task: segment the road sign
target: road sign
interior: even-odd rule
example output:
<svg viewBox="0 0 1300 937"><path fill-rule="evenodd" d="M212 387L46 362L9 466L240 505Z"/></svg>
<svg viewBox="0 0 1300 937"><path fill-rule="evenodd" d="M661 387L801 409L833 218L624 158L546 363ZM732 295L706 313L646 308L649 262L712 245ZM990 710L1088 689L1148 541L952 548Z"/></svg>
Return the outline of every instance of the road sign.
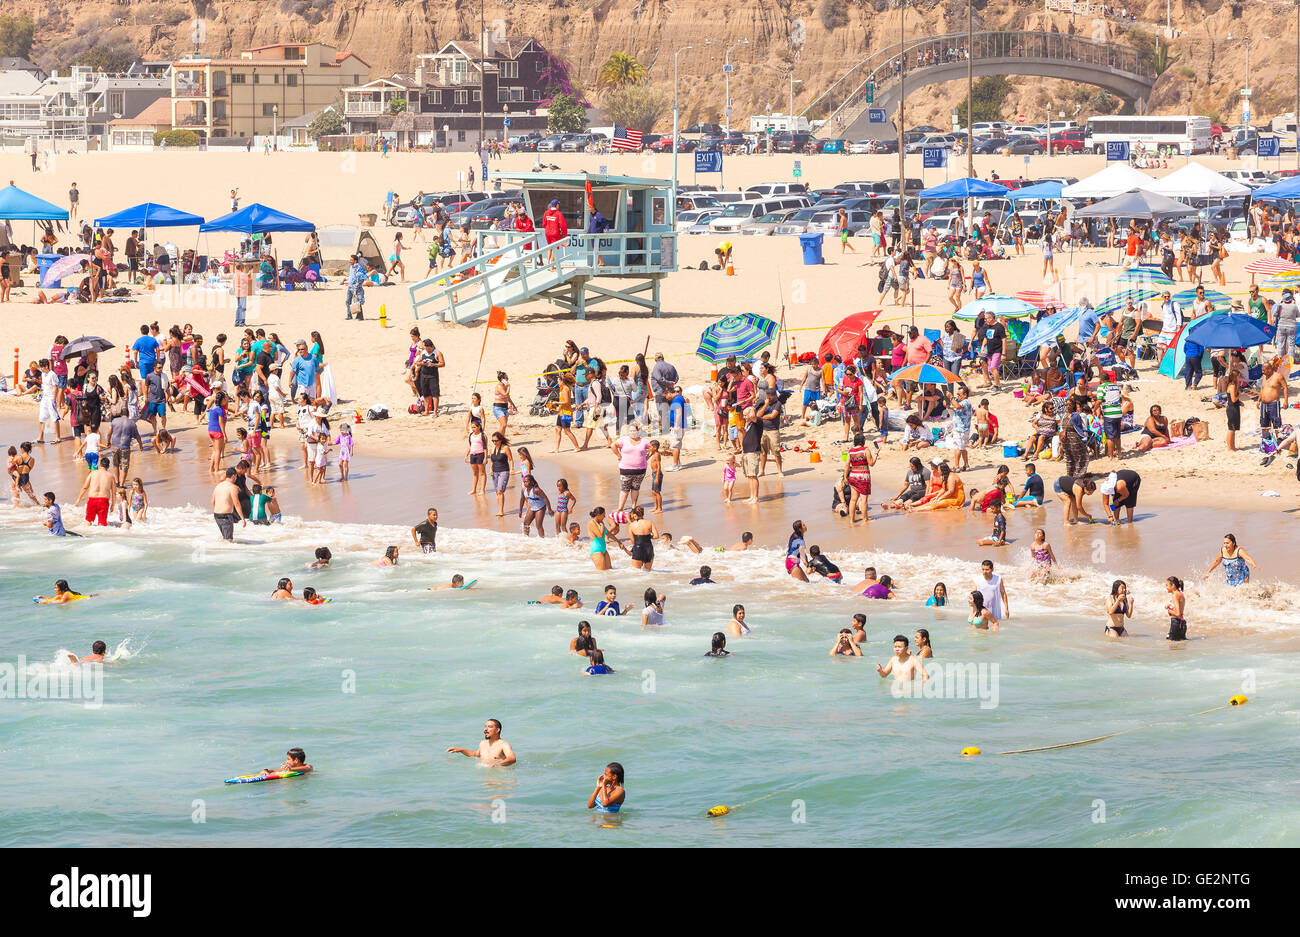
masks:
<svg viewBox="0 0 1300 937"><path fill-rule="evenodd" d="M511 118L507 116L504 119L504 126L508 129L511 125Z"/></svg>
<svg viewBox="0 0 1300 937"><path fill-rule="evenodd" d="M886 123L886 113L884 109L870 108L868 111L868 119L869 123Z"/></svg>
<svg viewBox="0 0 1300 937"><path fill-rule="evenodd" d="M1021 124L1025 123L1027 118L1024 114L1018 114L1016 117L1016 122Z"/></svg>
<svg viewBox="0 0 1300 937"><path fill-rule="evenodd" d="M1280 141L1278 137L1258 137L1258 151L1257 155L1260 157L1275 157L1280 155Z"/></svg>
<svg viewBox="0 0 1300 937"><path fill-rule="evenodd" d="M722 172L722 153L718 150L698 150L694 152L696 173Z"/></svg>
<svg viewBox="0 0 1300 937"><path fill-rule="evenodd" d="M940 168L947 165L947 161L948 149L940 147L924 147L922 150L924 169L935 168Z"/></svg>
<svg viewBox="0 0 1300 937"><path fill-rule="evenodd" d="M731 64L724 64L723 69L723 73L731 73L734 68Z"/></svg>
<svg viewBox="0 0 1300 937"><path fill-rule="evenodd" d="M802 173L801 160L794 160L793 173L794 178L800 178Z"/></svg>
<svg viewBox="0 0 1300 937"><path fill-rule="evenodd" d="M865 83L864 94L864 103L870 104L874 103L874 95L875 87L874 82L870 81Z"/></svg>
<svg viewBox="0 0 1300 937"><path fill-rule="evenodd" d="M1251 117L1250 102L1248 98L1242 98L1242 124L1249 124Z"/></svg>
<svg viewBox="0 0 1300 937"><path fill-rule="evenodd" d="M1130 145L1128 141L1108 141L1106 144L1106 162L1115 161L1128 162L1130 153L1129 154Z"/></svg>

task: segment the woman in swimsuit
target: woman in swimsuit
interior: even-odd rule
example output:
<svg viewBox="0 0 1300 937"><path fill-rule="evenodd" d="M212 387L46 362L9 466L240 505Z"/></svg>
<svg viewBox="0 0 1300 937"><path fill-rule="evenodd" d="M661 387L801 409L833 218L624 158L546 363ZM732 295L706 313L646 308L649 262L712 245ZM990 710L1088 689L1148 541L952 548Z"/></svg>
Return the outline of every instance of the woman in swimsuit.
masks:
<svg viewBox="0 0 1300 937"><path fill-rule="evenodd" d="M969 603L971 611L968 621L971 626L978 630L999 630L999 622L988 609L984 608L984 599L982 594L979 590L975 590L970 593Z"/></svg>
<svg viewBox="0 0 1300 937"><path fill-rule="evenodd" d="M925 605L928 607L944 607L947 603L947 599L946 584L939 582L934 585L931 596L927 598Z"/></svg>
<svg viewBox="0 0 1300 937"><path fill-rule="evenodd" d="M591 538L590 554L595 569L604 571L612 568L606 541L608 537L623 546L613 535L605 524L606 513L604 507L597 507L590 512L591 519L588 524L588 532Z"/></svg>
<svg viewBox="0 0 1300 937"><path fill-rule="evenodd" d="M571 652L579 655L586 656L592 651L597 650L595 641L592 635L590 622L584 620L578 623L578 636L571 640L570 647Z"/></svg>
<svg viewBox="0 0 1300 937"><path fill-rule="evenodd" d="M809 582L805 569L808 564L808 559L805 542L807 527L801 520L796 520L792 526L792 533L788 540L785 567L788 574L799 581Z"/></svg>
<svg viewBox="0 0 1300 937"><path fill-rule="evenodd" d="M32 444L26 441L21 444L17 453L11 448L11 468L14 491L14 507L18 506L22 492L26 492L34 504L40 504L34 493L30 480L30 475L34 469L35 461L32 455ZM16 454L17 458L12 458Z"/></svg>
<svg viewBox="0 0 1300 937"><path fill-rule="evenodd" d="M293 585L290 577L284 577L279 580L276 588L270 597L277 600L292 599L298 598L293 593Z"/></svg>
<svg viewBox="0 0 1300 937"><path fill-rule="evenodd" d="M1225 571L1227 584L1234 587L1247 583L1250 578L1250 567L1258 569L1258 565L1248 553L1239 547L1234 534L1224 534L1222 552L1214 561L1203 577L1204 581L1216 567L1222 565Z"/></svg>
<svg viewBox="0 0 1300 937"><path fill-rule="evenodd" d="M1186 640L1187 623L1185 617L1185 596L1183 590L1183 583L1181 579L1173 576L1167 578L1166 583L1167 592L1171 595L1171 600L1165 607L1170 617L1170 630L1165 639L1171 641L1182 641Z"/></svg>
<svg viewBox="0 0 1300 937"><path fill-rule="evenodd" d="M829 652L829 656L847 656L862 657L862 651L858 643L853 640L853 632L848 627L840 630L835 642Z"/></svg>
<svg viewBox="0 0 1300 937"><path fill-rule="evenodd" d="M876 461L874 453L866 448L864 434L859 432L854 435L853 444L848 453L849 457L844 466L844 477L852 492L849 508L850 521L856 521L859 498L862 502L862 512L864 521L869 521L869 498L871 491L871 467Z"/></svg>
<svg viewBox="0 0 1300 937"><path fill-rule="evenodd" d="M531 526L535 526L539 537L544 538L544 521L548 513L555 514L548 497L533 476L527 474L523 481L519 507L517 514L523 516L523 531L527 537ZM528 514L523 513L526 504Z"/></svg>
<svg viewBox="0 0 1300 937"><path fill-rule="evenodd" d="M637 569L652 570L654 561L654 552L653 541L660 535L653 521L645 519L643 507L637 506L631 512L635 518L628 527L633 541L630 553L633 565Z"/></svg>
<svg viewBox="0 0 1300 937"><path fill-rule="evenodd" d="M390 545L386 550L382 557L372 562L371 565L382 567L390 567L398 565L399 553L399 548L395 545Z"/></svg>
<svg viewBox="0 0 1300 937"><path fill-rule="evenodd" d="M483 493L486 493L487 480L485 467L486 455L486 438L483 432L482 423L478 420L472 420L470 424L465 461L472 466L472 487L468 494L472 496L478 493L480 480L483 485Z"/></svg>
<svg viewBox="0 0 1300 937"><path fill-rule="evenodd" d="M206 412L208 433L210 440L210 472L215 475L220 471L222 458L225 446L226 406L226 396L224 392L219 391L209 399Z"/></svg>
<svg viewBox="0 0 1300 937"><path fill-rule="evenodd" d="M488 455L491 464L492 478L498 503L498 517L504 517L505 493L513 467L513 456L505 436L499 432L495 432L492 437L493 449Z"/></svg>
<svg viewBox="0 0 1300 937"><path fill-rule="evenodd" d="M72 590L66 579L55 580L55 594L51 596L37 596L34 601L38 604L63 604L81 599L93 597L93 595L82 594Z"/></svg>
<svg viewBox="0 0 1300 937"><path fill-rule="evenodd" d="M1108 636L1121 637L1128 636L1124 622L1125 618L1132 618L1134 609L1134 600L1129 597L1126 583L1122 580L1114 580L1107 604L1107 623L1103 632Z"/></svg>
<svg viewBox="0 0 1300 937"><path fill-rule="evenodd" d="M928 659L934 656L931 644L929 633L927 629L917 629L914 636L914 640L916 649L914 653L923 659Z"/></svg>
<svg viewBox="0 0 1300 937"><path fill-rule="evenodd" d="M503 371L497 371L497 382L494 388L494 400L492 408L493 416L499 421L499 431L504 433L507 425L509 416L515 406L510 393L510 385L507 373Z"/></svg>
<svg viewBox="0 0 1300 937"><path fill-rule="evenodd" d="M1170 441L1170 433L1168 419L1162 415L1162 408L1158 405L1152 405L1149 412L1149 419L1145 422L1141 435L1135 445L1136 451L1144 452L1154 448L1167 446Z"/></svg>
<svg viewBox="0 0 1300 937"><path fill-rule="evenodd" d="M597 780L596 785L587 803L588 809L595 808L597 813L618 813L625 800L624 771L622 765L616 762L610 762Z"/></svg>
<svg viewBox="0 0 1300 937"><path fill-rule="evenodd" d="M644 594L644 605L642 615L642 631L652 627L656 628L663 627L665 623L663 609L666 598L662 593L657 593L655 589L649 587Z"/></svg>
<svg viewBox="0 0 1300 937"><path fill-rule="evenodd" d="M751 630L745 622L746 614L745 607L741 604L737 604L733 606L733 617L727 626L727 634L736 637L742 637L750 634Z"/></svg>

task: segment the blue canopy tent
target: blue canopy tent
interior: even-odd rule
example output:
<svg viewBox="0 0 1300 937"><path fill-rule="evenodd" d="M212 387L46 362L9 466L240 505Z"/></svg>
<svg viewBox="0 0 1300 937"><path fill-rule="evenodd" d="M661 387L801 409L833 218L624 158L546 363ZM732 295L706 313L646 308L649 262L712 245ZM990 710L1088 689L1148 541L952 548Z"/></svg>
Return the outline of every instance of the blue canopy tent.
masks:
<svg viewBox="0 0 1300 937"><path fill-rule="evenodd" d="M1008 193L1008 198L1013 201L1022 201L1040 199L1055 201L1060 201L1064 184L1054 181L1046 181L1035 185L1013 190Z"/></svg>
<svg viewBox="0 0 1300 937"><path fill-rule="evenodd" d="M314 224L271 208L260 203L254 203L240 210L224 215L200 225L200 233L225 231L242 233L249 235L277 232L310 232L315 230Z"/></svg>
<svg viewBox="0 0 1300 937"><path fill-rule="evenodd" d="M181 211L158 203L146 202L107 216L93 219L94 227L130 229L146 229L160 227L195 226L202 225L205 219L201 216Z"/></svg>
<svg viewBox="0 0 1300 937"><path fill-rule="evenodd" d="M8 220L27 220L68 221L69 212L45 200L19 189L12 184L0 190L0 218Z"/></svg>
<svg viewBox="0 0 1300 937"><path fill-rule="evenodd" d="M996 183L988 182L975 178L964 177L921 191L919 198L924 199L943 199L1005 196L1009 191L1006 187Z"/></svg>
<svg viewBox="0 0 1300 937"><path fill-rule="evenodd" d="M1251 194L1251 200L1271 200L1300 198L1300 177L1293 176L1272 184L1260 187Z"/></svg>
<svg viewBox="0 0 1300 937"><path fill-rule="evenodd" d="M1045 317L1031 326L1020 346L1020 355L1023 357L1035 354L1040 347L1054 342L1057 336L1062 336L1065 329L1078 321L1084 311L1084 307L1078 306Z"/></svg>

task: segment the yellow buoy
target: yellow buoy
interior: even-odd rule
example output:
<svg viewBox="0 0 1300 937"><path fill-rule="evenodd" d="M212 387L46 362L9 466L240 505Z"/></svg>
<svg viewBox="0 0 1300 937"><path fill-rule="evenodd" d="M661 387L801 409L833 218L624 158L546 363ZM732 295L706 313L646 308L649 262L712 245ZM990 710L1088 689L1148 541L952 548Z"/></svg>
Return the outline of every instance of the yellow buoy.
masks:
<svg viewBox="0 0 1300 937"><path fill-rule="evenodd" d="M719 805L711 808L707 811L707 816L713 817L724 816L730 813L730 807L723 805Z"/></svg>
<svg viewBox="0 0 1300 937"><path fill-rule="evenodd" d="M1238 706L1246 704L1248 700L1246 696L1239 694L1230 697L1228 703L1233 706Z"/></svg>
<svg viewBox="0 0 1300 937"><path fill-rule="evenodd" d="M973 756L981 754L981 749L975 746L969 746L962 749L961 754L963 756Z"/></svg>

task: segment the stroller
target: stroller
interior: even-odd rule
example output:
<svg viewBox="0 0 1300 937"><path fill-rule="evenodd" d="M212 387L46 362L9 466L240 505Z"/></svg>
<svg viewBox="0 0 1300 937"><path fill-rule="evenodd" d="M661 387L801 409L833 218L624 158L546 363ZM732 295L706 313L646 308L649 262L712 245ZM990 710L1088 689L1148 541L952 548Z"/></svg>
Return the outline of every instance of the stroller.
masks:
<svg viewBox="0 0 1300 937"><path fill-rule="evenodd" d="M529 407L529 414L536 417L543 417L557 412L560 393L559 373L565 368L565 363L561 360L549 364L543 369L543 375L537 379L536 395Z"/></svg>

